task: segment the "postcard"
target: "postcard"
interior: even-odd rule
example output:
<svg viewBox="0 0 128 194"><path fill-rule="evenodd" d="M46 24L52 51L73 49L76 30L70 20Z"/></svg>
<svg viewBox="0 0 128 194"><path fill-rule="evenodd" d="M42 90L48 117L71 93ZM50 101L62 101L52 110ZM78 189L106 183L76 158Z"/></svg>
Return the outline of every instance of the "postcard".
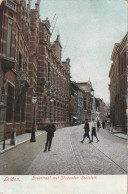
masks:
<svg viewBox="0 0 128 194"><path fill-rule="evenodd" d="M128 112L127 88L128 32L128 0L122 0L44 0L1 0L0 3L0 194L27 194L25 193L38 194L127 194L127 176L128 170L127 166L128 162L127 158L128 148L127 142L128 138L127 130Z"/></svg>

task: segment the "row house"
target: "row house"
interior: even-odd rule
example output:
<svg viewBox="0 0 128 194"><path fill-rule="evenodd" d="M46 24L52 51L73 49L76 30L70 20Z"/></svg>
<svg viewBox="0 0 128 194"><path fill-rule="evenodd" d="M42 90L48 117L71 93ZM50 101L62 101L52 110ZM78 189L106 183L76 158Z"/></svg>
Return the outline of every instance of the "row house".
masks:
<svg viewBox="0 0 128 194"><path fill-rule="evenodd" d="M97 121L98 119L101 123L104 119L105 122L106 118L106 105L104 101L102 100L104 99L96 98L95 99L96 111L97 117Z"/></svg>
<svg viewBox="0 0 128 194"><path fill-rule="evenodd" d="M94 91L92 87L92 85L90 81L86 82L84 82L78 83L76 84L84 91L83 102L83 115L82 122L84 123L86 118L87 119L90 121L93 119L91 118L95 118L95 114L96 112L95 107L94 103L95 105L94 95Z"/></svg>
<svg viewBox="0 0 128 194"><path fill-rule="evenodd" d="M84 91L79 87L78 86L76 82L71 81L70 84L70 125L72 126L77 124L81 124L83 120L83 101Z"/></svg>
<svg viewBox="0 0 128 194"><path fill-rule="evenodd" d="M16 128L17 135L27 132L31 132L32 126L32 114L33 110L32 101L32 96L37 96L38 102L36 109L37 127L39 129L41 128L52 119L58 127L69 125L69 94L70 72L70 60L68 57L65 61L61 61L61 52L62 48L60 42L59 35L54 43L50 43L50 39L51 35L50 30L50 25L48 19L42 21L39 17L39 0L35 4L35 8L31 10L31 0L26 1L4 0L0 6L0 77L0 131L4 131L7 135L12 129ZM2 110L6 108L5 116L6 122L4 123L2 119L3 115Z"/></svg>
<svg viewBox="0 0 128 194"><path fill-rule="evenodd" d="M106 122L110 123L110 106L111 105L107 104L105 106L105 112Z"/></svg>
<svg viewBox="0 0 128 194"><path fill-rule="evenodd" d="M114 46L113 51L111 57L112 62L109 74L110 80L109 91L110 89L110 110L111 122L113 126L114 126L116 130L122 131L126 133L127 131L127 117L126 113L127 105L126 101L127 99L127 63L126 50L127 38L128 34L127 33L120 43L116 43Z"/></svg>

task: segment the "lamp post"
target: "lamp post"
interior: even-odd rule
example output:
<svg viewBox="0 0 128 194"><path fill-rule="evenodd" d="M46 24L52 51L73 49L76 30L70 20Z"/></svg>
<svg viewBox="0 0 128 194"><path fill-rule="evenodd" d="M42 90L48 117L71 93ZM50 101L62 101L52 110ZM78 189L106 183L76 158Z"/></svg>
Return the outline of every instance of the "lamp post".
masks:
<svg viewBox="0 0 128 194"><path fill-rule="evenodd" d="M4 103L5 93L4 86L2 86L1 89L0 106L0 140L3 140L3 149L5 149L5 128L4 130L5 121L6 117L5 119L6 109L6 107Z"/></svg>
<svg viewBox="0 0 128 194"><path fill-rule="evenodd" d="M50 104L50 123L52 119L51 118L52 114L51 116L52 112L52 108L51 107L54 100L52 98L49 100Z"/></svg>
<svg viewBox="0 0 128 194"><path fill-rule="evenodd" d="M37 101L37 97L32 97L33 111L33 117L32 126L32 130L30 142L36 142L35 135L35 109Z"/></svg>

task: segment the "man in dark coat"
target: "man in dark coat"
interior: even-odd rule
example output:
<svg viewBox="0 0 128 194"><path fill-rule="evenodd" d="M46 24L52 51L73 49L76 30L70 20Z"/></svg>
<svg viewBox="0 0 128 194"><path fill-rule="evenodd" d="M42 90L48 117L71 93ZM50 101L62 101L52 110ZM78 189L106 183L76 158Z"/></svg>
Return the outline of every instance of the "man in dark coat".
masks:
<svg viewBox="0 0 128 194"><path fill-rule="evenodd" d="M84 143L84 139L87 137L89 139L89 143L91 143L89 132L90 130L88 120L87 118L84 126L84 128L85 132L83 136L83 141L82 139L81 143Z"/></svg>
<svg viewBox="0 0 128 194"><path fill-rule="evenodd" d="M54 138L54 133L56 130L55 126L52 122L51 120L51 123L47 125L45 131L46 129L47 134L47 138L44 151L45 153L47 151L47 147L49 152L50 151L52 140L53 136Z"/></svg>
<svg viewBox="0 0 128 194"><path fill-rule="evenodd" d="M102 124L103 130L105 127L105 121L103 119Z"/></svg>
<svg viewBox="0 0 128 194"><path fill-rule="evenodd" d="M99 131L100 127L100 123L98 119L97 121L97 131Z"/></svg>

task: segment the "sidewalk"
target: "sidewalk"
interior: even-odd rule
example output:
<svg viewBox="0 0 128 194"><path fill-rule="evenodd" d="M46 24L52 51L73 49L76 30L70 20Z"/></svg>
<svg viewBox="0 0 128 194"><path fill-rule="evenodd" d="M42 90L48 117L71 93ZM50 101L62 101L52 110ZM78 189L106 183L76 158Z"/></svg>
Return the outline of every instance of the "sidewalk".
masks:
<svg viewBox="0 0 128 194"><path fill-rule="evenodd" d="M111 132L114 136L116 136L120 138L128 140L128 134L124 134L123 132L120 132L114 129L111 131L110 128L108 129L110 133Z"/></svg>
<svg viewBox="0 0 128 194"><path fill-rule="evenodd" d="M120 132L114 129L112 131L109 126L106 126L105 129L106 129L115 136L119 137L120 138L128 140L128 134L124 134L123 132ZM91 122L89 123L90 125L90 129L91 127Z"/></svg>
<svg viewBox="0 0 128 194"><path fill-rule="evenodd" d="M128 140L128 134L126 134L119 132L115 130L113 130L113 134L118 137Z"/></svg>
<svg viewBox="0 0 128 194"><path fill-rule="evenodd" d="M16 137L16 145L10 145L10 139L7 139L5 142L5 148L3 151L3 142L4 141L0 142L0 154L9 150L12 149L20 144L27 142L25 141L30 141L31 135L31 133L27 133L20 135ZM36 137L42 134L43 133L45 132L43 131L38 130L38 131L35 132L35 135Z"/></svg>
<svg viewBox="0 0 128 194"><path fill-rule="evenodd" d="M20 135L16 137L16 145L10 145L10 139L7 139L5 142L5 148L3 151L3 142L0 142L0 154L2 154L2 153L14 148L15 147L21 144L27 142L25 141L30 141L31 135L31 133L26 133L21 135ZM121 138L128 140L128 135L121 133L113 129L113 133L112 133L113 135L118 137ZM43 133L45 132L43 131L38 130L38 131L35 132L35 135L38 136L42 134ZM110 129L109 130L108 128L109 132L111 132ZM90 126L91 128L91 124L90 122Z"/></svg>

